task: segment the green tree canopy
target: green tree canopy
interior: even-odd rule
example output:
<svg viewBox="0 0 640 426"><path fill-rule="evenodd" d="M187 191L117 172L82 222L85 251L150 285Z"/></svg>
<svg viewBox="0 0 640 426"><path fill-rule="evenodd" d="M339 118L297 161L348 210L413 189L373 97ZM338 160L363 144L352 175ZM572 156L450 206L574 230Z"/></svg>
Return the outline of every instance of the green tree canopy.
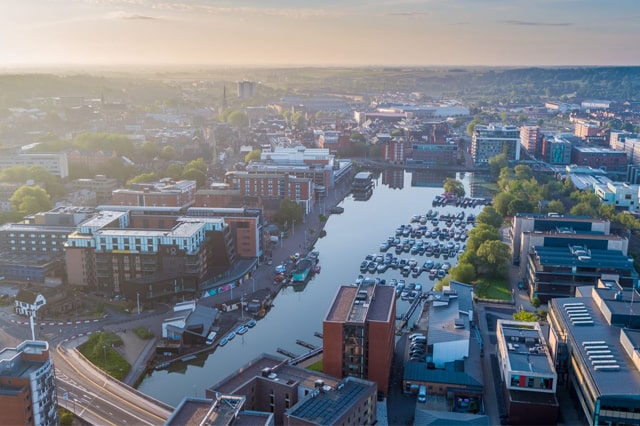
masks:
<svg viewBox="0 0 640 426"><path fill-rule="evenodd" d="M515 199L515 196L509 192L498 192L493 199L493 206L498 213L503 216L507 216L508 206L509 208L509 203Z"/></svg>
<svg viewBox="0 0 640 426"><path fill-rule="evenodd" d="M168 166L164 174L169 177L175 180L180 180L182 177L183 172L183 168L180 164L174 163Z"/></svg>
<svg viewBox="0 0 640 426"><path fill-rule="evenodd" d="M168 161L175 160L178 156L178 154L174 147L170 145L166 145L168 146L163 147L159 154L160 158L161 158Z"/></svg>
<svg viewBox="0 0 640 426"><path fill-rule="evenodd" d="M490 168L490 173L494 178L498 178L502 169L509 166L508 165L507 155L503 153L492 157L488 160L488 164Z"/></svg>
<svg viewBox="0 0 640 426"><path fill-rule="evenodd" d="M145 141L141 147L140 150L140 154L147 160L155 158L159 155L160 151L156 143L154 142L149 141Z"/></svg>
<svg viewBox="0 0 640 426"><path fill-rule="evenodd" d="M249 119L245 112L240 110L230 111L226 118L226 121L236 127L244 128L249 126Z"/></svg>
<svg viewBox="0 0 640 426"><path fill-rule="evenodd" d="M245 156L244 160L247 165L250 161L256 160L259 160L261 157L261 152L263 152L259 149L253 149L252 151L245 155Z"/></svg>
<svg viewBox="0 0 640 426"><path fill-rule="evenodd" d="M127 180L126 186L130 188L133 184L140 183L149 183L158 180L158 175L155 173L144 173L134 177L128 181Z"/></svg>
<svg viewBox="0 0 640 426"><path fill-rule="evenodd" d="M477 276L475 267L470 263L459 263L451 269L449 275L452 280L464 283L470 283L476 280Z"/></svg>
<svg viewBox="0 0 640 426"><path fill-rule="evenodd" d="M206 181L206 175L200 170L195 168L191 168L183 172L182 179L196 181L197 188L204 185Z"/></svg>
<svg viewBox="0 0 640 426"><path fill-rule="evenodd" d="M480 263L477 267L478 274L493 276L498 276L506 274L510 258L510 254L509 247L501 241L493 240L482 242L477 251L477 255Z"/></svg>
<svg viewBox="0 0 640 426"><path fill-rule="evenodd" d="M444 182L443 187L444 191L454 194L459 197L464 197L466 193L462 182L456 179L452 178L446 178Z"/></svg>
<svg viewBox="0 0 640 426"><path fill-rule="evenodd" d="M203 158L198 158L198 159L190 161L190 162L186 164L184 168L184 172L186 172L193 169L198 170L204 174L206 175L208 168Z"/></svg>
<svg viewBox="0 0 640 426"><path fill-rule="evenodd" d="M274 221L279 224L282 228L288 229L293 226L294 222L301 225L304 213L304 208L296 203L297 202L287 199L283 199L280 203L279 209L274 216Z"/></svg>
<svg viewBox="0 0 640 426"><path fill-rule="evenodd" d="M125 135L105 133L83 133L76 136L73 141L74 146L84 150L95 151L101 150L108 151L115 151L118 156L123 156L132 157L135 151L134 149L133 142Z"/></svg>
<svg viewBox="0 0 640 426"><path fill-rule="evenodd" d="M523 310L519 310L519 311L513 314L513 316L514 320L518 321L529 322L537 322L538 320L538 315L535 313L530 312Z"/></svg>
<svg viewBox="0 0 640 426"><path fill-rule="evenodd" d="M481 212L477 215L476 222L478 225L483 223L498 229L502 226L503 221L503 217L498 213L494 207L490 206L485 206Z"/></svg>
<svg viewBox="0 0 640 426"><path fill-rule="evenodd" d="M49 194L42 188L38 186L30 186L24 185L17 189L10 198L11 209L23 215L27 215L50 210L52 206Z"/></svg>

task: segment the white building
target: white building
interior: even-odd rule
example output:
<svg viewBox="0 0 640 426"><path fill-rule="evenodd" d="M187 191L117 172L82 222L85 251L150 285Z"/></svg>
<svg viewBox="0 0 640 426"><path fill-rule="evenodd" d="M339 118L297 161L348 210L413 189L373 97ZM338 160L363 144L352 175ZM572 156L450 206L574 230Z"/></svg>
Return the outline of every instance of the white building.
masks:
<svg viewBox="0 0 640 426"><path fill-rule="evenodd" d="M640 211L639 202L640 194L639 196L640 185L609 181L605 184L598 184L594 185L595 194L599 197L604 204L608 205L612 205L619 209L629 210L631 212L636 212Z"/></svg>
<svg viewBox="0 0 640 426"><path fill-rule="evenodd" d="M16 166L39 166L41 167L50 173L61 178L65 178L69 175L69 171L67 157L66 153L40 153L38 154L22 154L6 156L0 156L0 170Z"/></svg>

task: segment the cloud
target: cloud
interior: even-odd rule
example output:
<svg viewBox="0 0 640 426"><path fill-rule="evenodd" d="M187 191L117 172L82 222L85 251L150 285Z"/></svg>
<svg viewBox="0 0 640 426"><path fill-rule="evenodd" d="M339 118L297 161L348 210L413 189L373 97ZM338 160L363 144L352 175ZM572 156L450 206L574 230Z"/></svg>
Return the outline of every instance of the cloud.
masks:
<svg viewBox="0 0 640 426"><path fill-rule="evenodd" d="M427 16L431 16L433 12L423 11L416 11L412 12L390 12L386 14L389 16L393 16L410 17Z"/></svg>
<svg viewBox="0 0 640 426"><path fill-rule="evenodd" d="M507 25L524 26L545 26L552 27L571 26L575 23L565 22L560 22L556 23L544 22L529 21L513 20L505 20L500 22Z"/></svg>
<svg viewBox="0 0 640 426"><path fill-rule="evenodd" d="M122 11L114 12L108 14L108 19L121 20L157 20L161 18L148 15L129 13Z"/></svg>

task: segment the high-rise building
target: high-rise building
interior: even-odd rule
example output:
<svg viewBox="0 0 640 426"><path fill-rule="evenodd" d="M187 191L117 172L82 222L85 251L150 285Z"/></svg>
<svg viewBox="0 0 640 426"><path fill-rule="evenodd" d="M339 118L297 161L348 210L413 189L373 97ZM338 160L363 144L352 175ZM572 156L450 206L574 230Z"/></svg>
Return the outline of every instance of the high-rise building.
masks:
<svg viewBox="0 0 640 426"><path fill-rule="evenodd" d="M490 158L494 157L503 153L506 154L507 161L516 161L520 159L520 130L515 126L505 126L497 124L492 124L488 125L476 125L473 130L471 152L474 164L487 164Z"/></svg>
<svg viewBox="0 0 640 426"><path fill-rule="evenodd" d="M539 141L541 140L540 126L521 126L520 129L520 142L522 146L527 152L529 154L534 156L538 156L540 151Z"/></svg>
<svg viewBox="0 0 640 426"><path fill-rule="evenodd" d="M256 96L257 90L257 86L256 82L250 81L237 81L237 94L238 98L243 99L248 99L252 97Z"/></svg>
<svg viewBox="0 0 640 426"><path fill-rule="evenodd" d="M54 371L54 367L50 358L49 345L46 341L28 341L21 342L16 348L6 348L0 351L0 423L10 425L59 425Z"/></svg>
<svg viewBox="0 0 640 426"><path fill-rule="evenodd" d="M344 286L340 287L323 323L323 373L338 377L350 376L377 382L378 391L387 394L395 340L395 287L370 284L366 281L358 286Z"/></svg>

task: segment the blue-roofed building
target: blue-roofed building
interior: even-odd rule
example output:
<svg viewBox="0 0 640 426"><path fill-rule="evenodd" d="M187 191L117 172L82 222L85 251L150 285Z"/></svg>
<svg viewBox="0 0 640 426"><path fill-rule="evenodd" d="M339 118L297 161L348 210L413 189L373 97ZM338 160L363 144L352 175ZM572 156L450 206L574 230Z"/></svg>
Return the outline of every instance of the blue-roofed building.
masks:
<svg viewBox="0 0 640 426"><path fill-rule="evenodd" d="M583 297L552 299L549 305L549 346L560 382L574 392L587 424L640 424L640 309L637 303L640 299L638 290L625 289L613 281L601 280L598 285Z"/></svg>
<svg viewBox="0 0 640 426"><path fill-rule="evenodd" d="M525 279L529 285L530 298L538 297L542 303L547 303L550 299L560 297L574 297L576 287L590 285L595 287L600 278L617 280L623 288L637 287L638 275L633 264L633 260L620 251L614 250L591 249L586 245L570 245L563 247L545 247L537 246L530 248L526 261L525 272Z"/></svg>

